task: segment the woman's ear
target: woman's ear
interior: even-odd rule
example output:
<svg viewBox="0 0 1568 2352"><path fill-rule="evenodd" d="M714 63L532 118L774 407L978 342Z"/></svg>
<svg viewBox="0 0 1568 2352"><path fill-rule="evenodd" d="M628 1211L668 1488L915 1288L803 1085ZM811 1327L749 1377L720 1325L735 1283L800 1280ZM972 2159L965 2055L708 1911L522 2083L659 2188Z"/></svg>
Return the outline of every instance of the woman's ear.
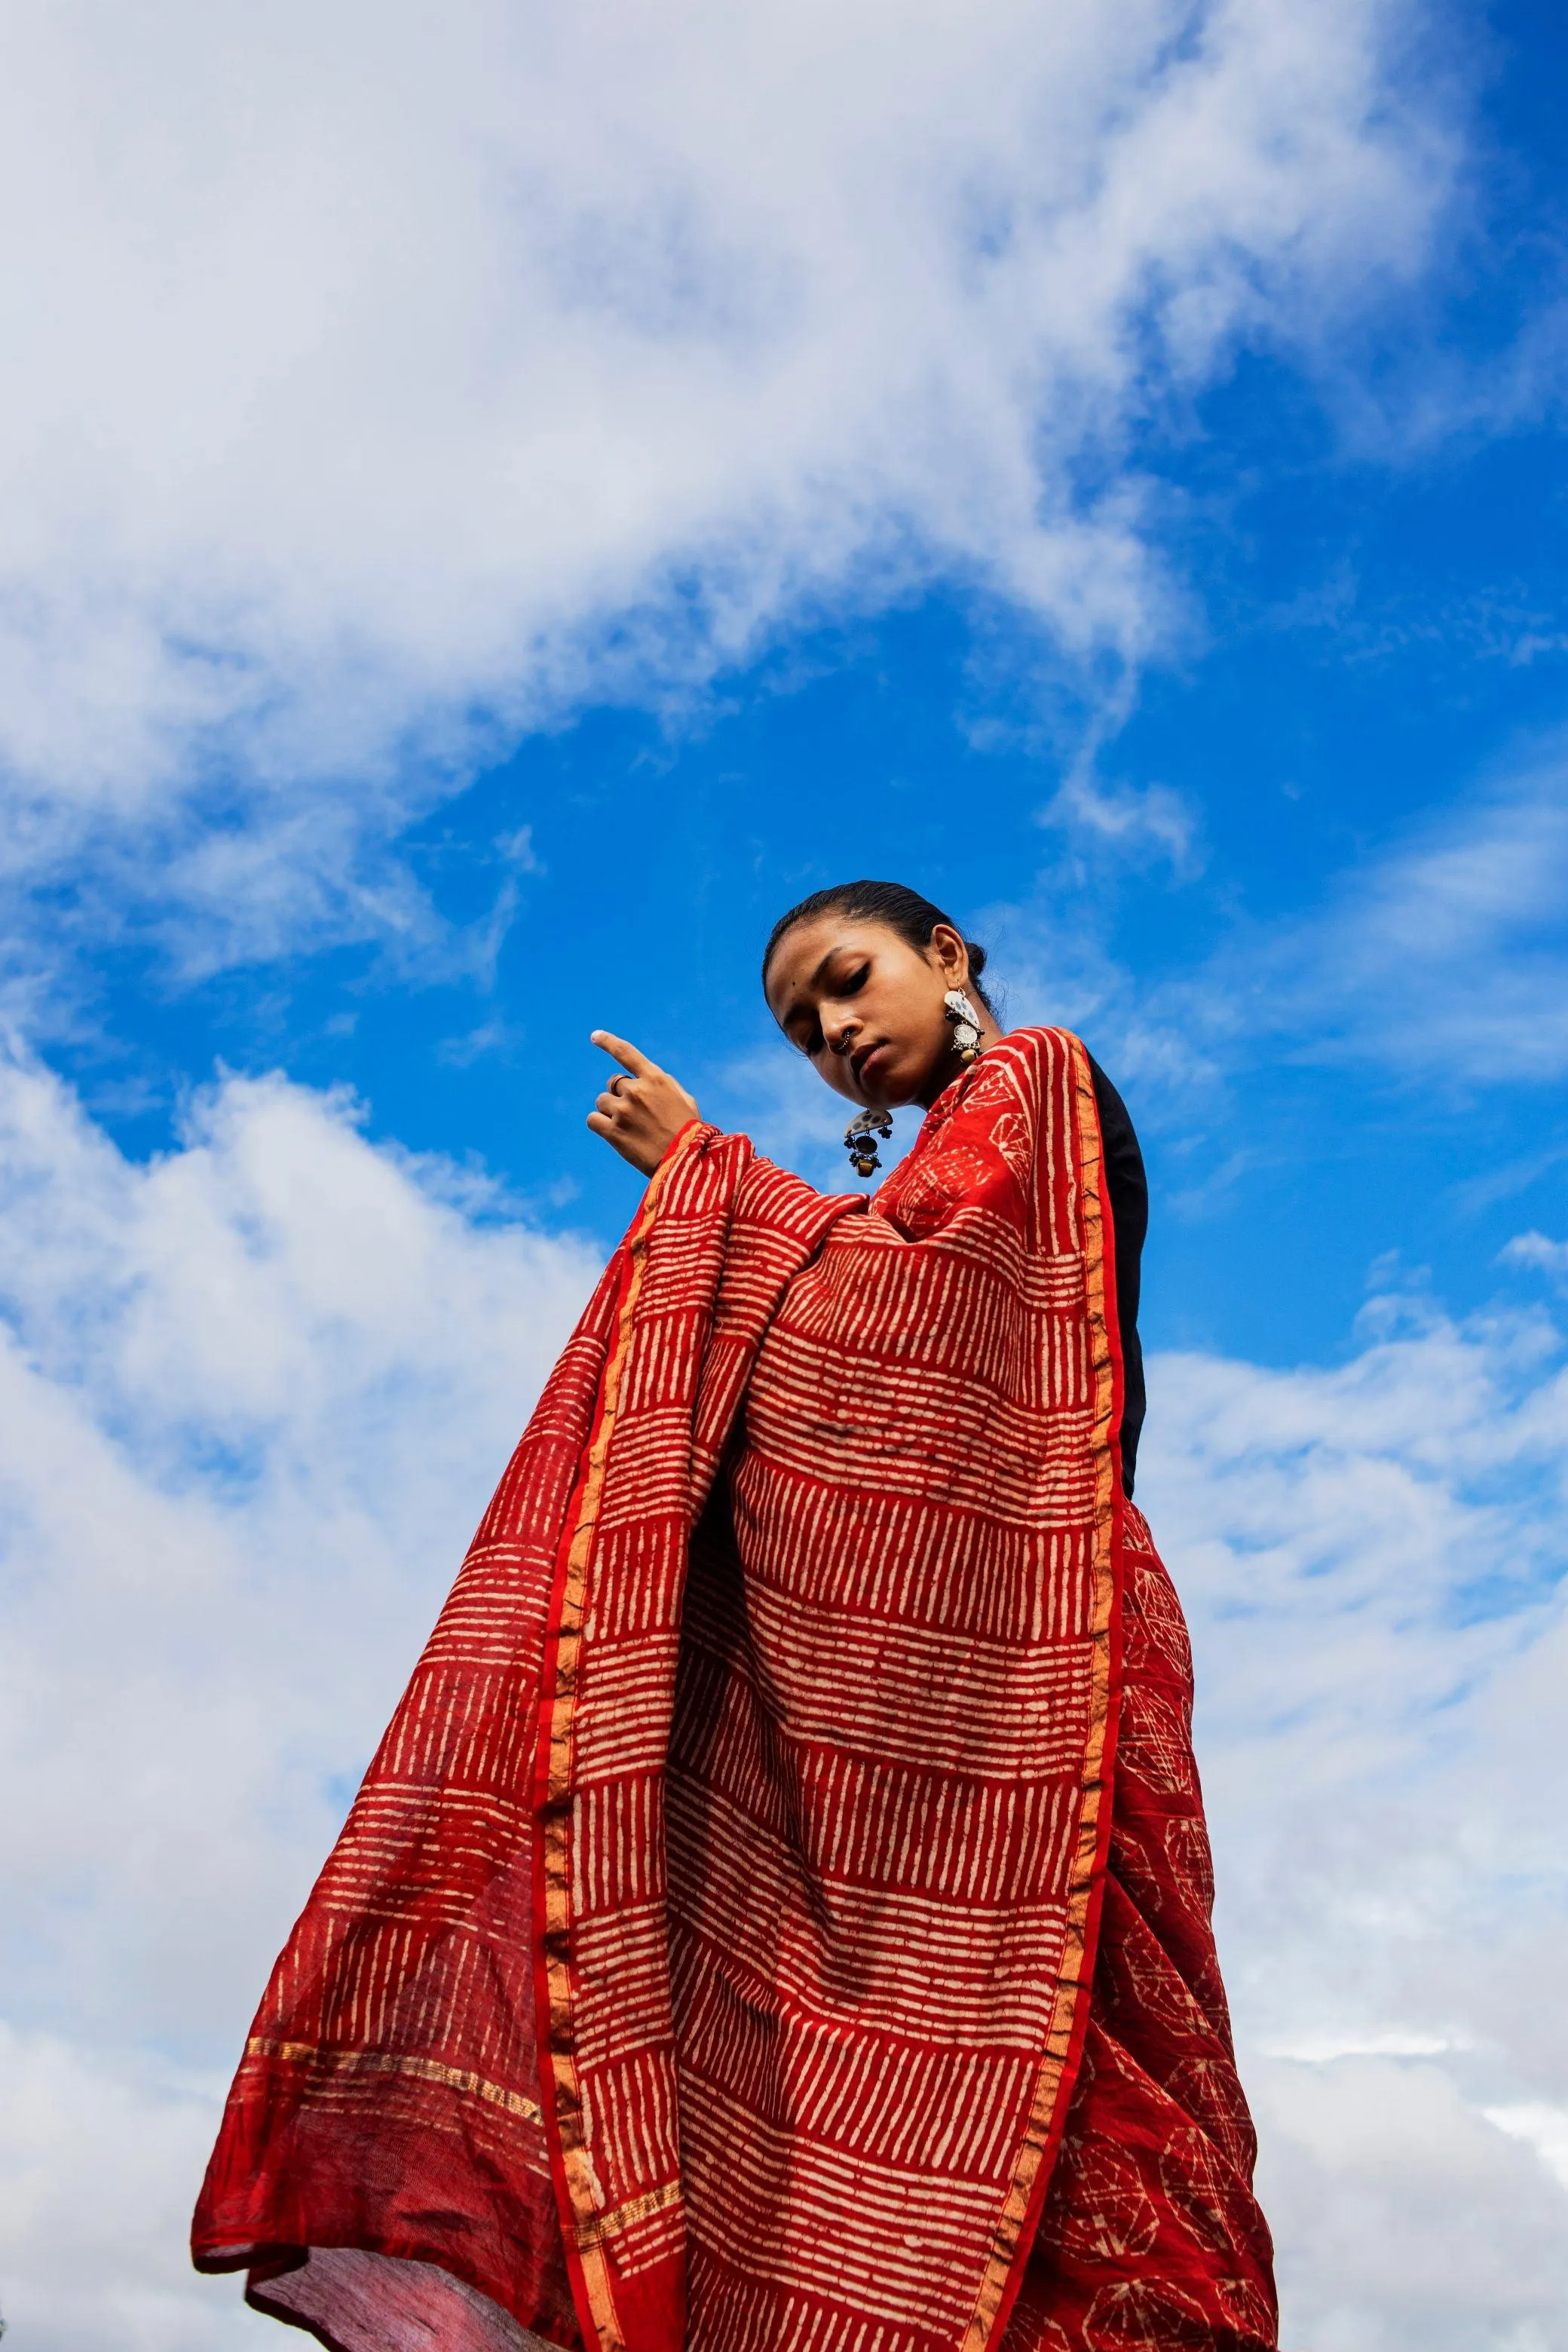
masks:
<svg viewBox="0 0 1568 2352"><path fill-rule="evenodd" d="M931 944L946 989L965 987L970 974L967 947L961 934L950 925L939 924L932 929Z"/></svg>

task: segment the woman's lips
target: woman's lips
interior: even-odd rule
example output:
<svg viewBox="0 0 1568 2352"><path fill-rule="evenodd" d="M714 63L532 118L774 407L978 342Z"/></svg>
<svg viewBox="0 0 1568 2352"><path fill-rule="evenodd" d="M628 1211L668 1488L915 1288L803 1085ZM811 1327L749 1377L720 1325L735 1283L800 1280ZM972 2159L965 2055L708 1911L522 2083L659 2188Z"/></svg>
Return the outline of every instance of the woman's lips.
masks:
<svg viewBox="0 0 1568 2352"><path fill-rule="evenodd" d="M879 1057L885 1055L888 1050L886 1044L882 1042L861 1050L851 1056L851 1064L857 1082L863 1082L868 1073L876 1066Z"/></svg>

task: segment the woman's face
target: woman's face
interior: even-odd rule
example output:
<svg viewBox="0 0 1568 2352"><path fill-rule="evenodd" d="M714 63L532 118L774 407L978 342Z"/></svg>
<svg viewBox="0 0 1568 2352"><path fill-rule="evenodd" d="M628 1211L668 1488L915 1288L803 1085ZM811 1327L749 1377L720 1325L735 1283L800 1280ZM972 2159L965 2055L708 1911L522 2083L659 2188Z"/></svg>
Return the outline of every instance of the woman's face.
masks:
<svg viewBox="0 0 1568 2352"><path fill-rule="evenodd" d="M877 1111L934 1099L960 1067L943 1006L944 993L968 982L968 954L961 936L948 926L939 926L924 951L912 948L891 928L874 920L830 912L792 927L776 947L764 979L767 1000L783 1031L805 1053L828 1085L848 1101Z"/></svg>

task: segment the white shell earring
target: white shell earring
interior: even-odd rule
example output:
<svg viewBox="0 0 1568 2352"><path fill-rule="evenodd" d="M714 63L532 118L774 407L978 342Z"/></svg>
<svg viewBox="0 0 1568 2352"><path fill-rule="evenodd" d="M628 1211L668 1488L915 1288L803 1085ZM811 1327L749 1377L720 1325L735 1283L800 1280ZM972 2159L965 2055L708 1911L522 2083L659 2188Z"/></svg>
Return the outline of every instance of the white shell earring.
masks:
<svg viewBox="0 0 1568 2352"><path fill-rule="evenodd" d="M967 1066L979 1056L981 1034L980 1015L963 989L953 988L945 992L943 1002L945 1017L953 1027L953 1042L962 1062Z"/></svg>

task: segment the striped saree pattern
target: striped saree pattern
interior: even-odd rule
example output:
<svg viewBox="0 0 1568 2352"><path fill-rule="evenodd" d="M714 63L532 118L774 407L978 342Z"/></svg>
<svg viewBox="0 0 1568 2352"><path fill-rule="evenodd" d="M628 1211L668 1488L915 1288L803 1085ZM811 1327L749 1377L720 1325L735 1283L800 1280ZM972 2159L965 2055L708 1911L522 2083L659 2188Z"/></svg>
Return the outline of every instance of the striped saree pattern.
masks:
<svg viewBox="0 0 1568 2352"><path fill-rule="evenodd" d="M1086 2144L1085 2088L1106 2072L1101 1909L1121 1899L1113 1821L1126 1555L1112 1263L1088 1057L1065 1032L1016 1032L948 1092L874 1205L825 1197L700 1124L672 1147L543 1395L256 2020L196 2214L199 2265L247 2270L249 2299L344 2352L519 2352L537 2342L603 2352L934 2352L1165 2343L1142 2325L1121 2269L1078 2281L1057 2204ZM1226 2201L1171 2206L1198 2250L1163 2310L1197 2314L1217 2352L1272 2343L1266 2255L1233 2130ZM1215 1975L1180 2095L1148 2079L1205 2151L1237 2102ZM1204 1951L1180 1950L1175 1976L1204 1975L1207 1914L1181 1912ZM1154 1875L1190 1879L1201 1857L1175 1835ZM1156 1958L1136 1956L1158 1999L1169 1957L1149 1903Z"/></svg>

